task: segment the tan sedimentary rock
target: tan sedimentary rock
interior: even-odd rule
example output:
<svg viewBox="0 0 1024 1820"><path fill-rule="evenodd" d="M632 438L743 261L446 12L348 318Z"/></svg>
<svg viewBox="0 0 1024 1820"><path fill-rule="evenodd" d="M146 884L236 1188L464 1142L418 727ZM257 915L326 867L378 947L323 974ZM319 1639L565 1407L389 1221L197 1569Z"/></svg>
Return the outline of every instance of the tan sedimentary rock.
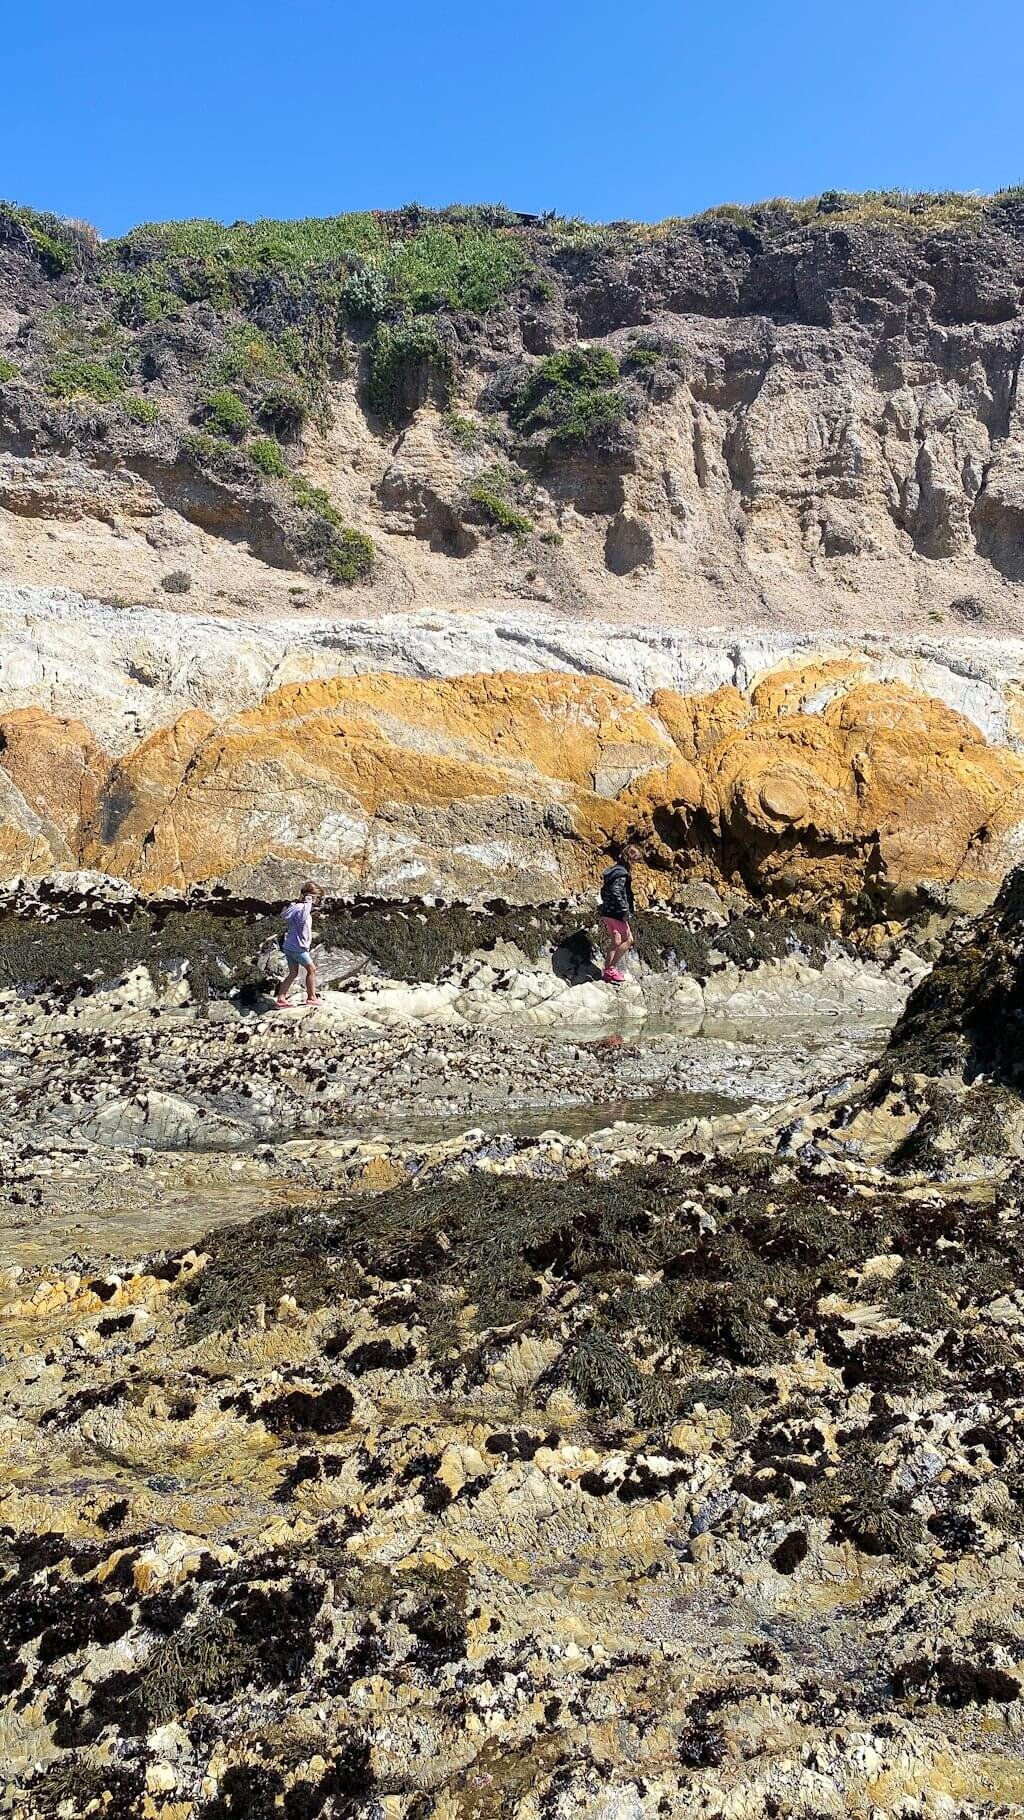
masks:
<svg viewBox="0 0 1024 1820"><path fill-rule="evenodd" d="M1003 870L1024 810L1024 764L1016 754L990 746L967 718L899 683L860 683L844 688L832 665L831 677L778 674L755 690L746 713L741 697L727 703L732 725L723 734L692 699L680 708L661 691L653 703L669 727L682 727L685 747L700 751L701 805L726 864L729 853L760 885L850 891L871 877L908 889L922 882L955 885L966 899L986 892ZM631 810L646 808L652 833L656 833L658 810L679 811L686 798L673 777L669 791L658 793L658 779L633 790ZM818 713L796 712L818 682L837 693ZM686 841L686 817L672 832L671 847Z"/></svg>

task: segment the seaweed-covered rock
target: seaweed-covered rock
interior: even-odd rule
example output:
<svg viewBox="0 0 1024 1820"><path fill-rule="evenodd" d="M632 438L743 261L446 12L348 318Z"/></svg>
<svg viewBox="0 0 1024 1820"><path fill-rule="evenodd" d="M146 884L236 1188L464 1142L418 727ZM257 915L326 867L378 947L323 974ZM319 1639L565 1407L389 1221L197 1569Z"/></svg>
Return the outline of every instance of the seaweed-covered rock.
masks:
<svg viewBox="0 0 1024 1820"><path fill-rule="evenodd" d="M156 1790L187 1820L234 1815L371 1816L384 1798L398 1811L511 1813L516 1804L584 1812L613 1784L640 1820L714 1799L724 1780L750 1820L819 1813L822 1786L851 1812L885 1789L940 1815L950 1777L995 1776L1010 1813L1024 1798L1015 1751L992 1758L979 1708L1017 1738L1024 1655L1019 1625L1024 1322L1003 1319L1022 1269L1019 1202L998 1185L987 1202L939 1189L926 1201L888 1182L758 1156L553 1170L525 1149L502 1176L460 1154L378 1193L314 1199L101 1279L49 1273L0 1304L3 1496L0 1524L0 1716L11 1803L20 1820L58 1820L97 1801L144 1820ZM983 1820L988 1798L960 1802L966 1820Z"/></svg>
<svg viewBox="0 0 1024 1820"><path fill-rule="evenodd" d="M976 920L953 928L929 976L915 989L889 1041L888 1067L935 1076L951 1074L972 1078L980 1074L1015 1088L1024 1078L1024 868L1016 868L1007 875L991 908Z"/></svg>

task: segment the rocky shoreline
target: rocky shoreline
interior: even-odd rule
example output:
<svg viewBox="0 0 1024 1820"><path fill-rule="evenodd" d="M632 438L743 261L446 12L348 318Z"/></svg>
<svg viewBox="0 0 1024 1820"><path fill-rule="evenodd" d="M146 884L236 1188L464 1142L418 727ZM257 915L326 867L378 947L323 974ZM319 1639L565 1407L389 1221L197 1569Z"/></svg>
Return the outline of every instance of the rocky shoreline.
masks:
<svg viewBox="0 0 1024 1820"><path fill-rule="evenodd" d="M1024 194L843 196L611 228L474 206L279 223L163 223L105 243L84 226L0 203L0 879L0 1011L0 1814L19 1820L1009 1820L1024 1813L1024 868L1024 769L1020 360ZM599 978L595 879L623 843L637 844L638 948L621 989ZM303 876L318 877L319 1008L277 1011L279 909Z"/></svg>
<svg viewBox="0 0 1024 1820"><path fill-rule="evenodd" d="M1019 1704L1023 1659L1017 1405L1023 1389L1016 1186L953 1193L887 1184L770 1154L608 1163L552 1143L508 1173L473 1158L439 1160L416 1181L273 1215L117 1273L67 1272L9 1285L4 1324L5 1748L19 1816L85 1812L93 1799L126 1813L611 1814L708 1813L1011 1815L1024 1797Z"/></svg>
<svg viewBox="0 0 1024 1820"><path fill-rule="evenodd" d="M476 1124L498 1133L585 1113L591 1127L652 1115L658 1123L800 1098L834 1077L856 1073L876 1051L928 961L902 937L876 924L849 937L807 919L724 913L716 899L643 916L641 951L621 989L601 983L592 904L567 903L533 911L418 905L326 905L318 924L321 1006L275 1009L276 979L283 966L273 910L220 897L143 900L119 882L79 873L41 887L14 886L0 910L0 1139L8 1230L65 1207L118 1209L126 1181L173 1180L184 1155L194 1178L207 1182L289 1178L288 1147L298 1141L433 1135Z"/></svg>
<svg viewBox="0 0 1024 1820"><path fill-rule="evenodd" d="M0 1275L0 1750L15 1820L65 1820L93 1812L169 1820L338 1820L642 1820L668 1814L1007 1820L1024 1804L1024 1490L1020 1195L1024 1132L1001 991L1024 951L1024 888L1015 877L985 919L870 957L848 936L814 954L758 956L749 921L680 915L712 959L694 972L643 962L634 987L643 1022L566 1038L564 1005L537 1022L538 986L515 998L498 980L551 980L589 1005L592 985L558 980L546 938L533 958L496 947L451 958L436 981L385 981L364 956L313 1014L266 1014L234 948L214 997L194 1002L188 967L80 975L68 941L64 978L7 988L0 999L8 1080L9 1228L25 1252ZM672 1124L641 1120L668 1056L690 1087L702 1044L710 1077L754 1089ZM542 1134L508 1131L512 1106L613 1090L631 1114L574 1134L563 1102ZM703 1018L732 1002L733 1036L659 1034L660 994L701 993ZM822 1037L820 1087L808 1074L806 1020L788 1062L776 1019L801 983ZM295 1119L285 1055L317 1104L319 1081L346 1080L345 1118ZM458 1136L414 1135L413 1110L455 1104L478 1128ZM32 1259L30 1229L75 1216L87 1242ZM224 1094L269 1107L274 1132L240 1143ZM93 884L59 920L104 929L102 895ZM19 921L50 931L59 908L43 894ZM209 1127L202 1144L181 1145L183 1106ZM406 1133L353 1129L360 1093L369 1117Z"/></svg>

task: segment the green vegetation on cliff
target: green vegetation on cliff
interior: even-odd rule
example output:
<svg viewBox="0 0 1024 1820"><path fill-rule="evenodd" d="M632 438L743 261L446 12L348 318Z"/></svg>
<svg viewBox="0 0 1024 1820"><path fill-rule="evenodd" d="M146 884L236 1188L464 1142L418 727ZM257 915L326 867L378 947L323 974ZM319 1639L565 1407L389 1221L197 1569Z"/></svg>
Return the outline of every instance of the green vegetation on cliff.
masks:
<svg viewBox="0 0 1024 1820"><path fill-rule="evenodd" d="M295 541L295 549L306 567L326 573L334 582L348 586L369 579L373 569L374 545L369 536L347 526L323 489L312 485L302 476L294 473L287 476L294 499L307 515L302 529Z"/></svg>
<svg viewBox="0 0 1024 1820"><path fill-rule="evenodd" d="M252 418L247 406L239 396L228 387L214 389L205 400L205 412L206 420L214 432L228 437L233 440L241 440L252 427Z"/></svg>
<svg viewBox="0 0 1024 1820"><path fill-rule="evenodd" d="M549 440L568 445L581 444L619 420L625 408L625 400L617 385L620 368L611 353L582 346L571 346L545 358L518 393L510 409L511 422L526 436L543 432Z"/></svg>
<svg viewBox="0 0 1024 1820"><path fill-rule="evenodd" d="M103 469L135 463L171 507L244 542L260 561L349 581L369 574L371 544L310 495L296 475L317 465L316 433L329 434L335 412L361 411L357 436L382 440L405 428L424 406L442 412L448 453L474 457L488 444L502 472L521 462L559 511L571 497L585 520L612 516L656 410L670 404L689 376L697 340L720 341L715 321L799 324L835 336L840 358L867 372L880 356L874 314L860 303L879 294L906 310L916 350L896 367L916 387L927 332L967 330L999 410L1006 409L1007 355L992 327L1019 320L1024 268L1024 190L984 197L886 191L725 206L685 221L596 224L487 207L377 211L291 221L146 223L107 243L85 224L0 203L0 264L17 316L2 349L3 414L10 444L30 456L69 446ZM1016 510L995 463L978 499L966 479L962 498L928 504L908 485L897 523L919 553L939 558L973 535L979 557L1015 580L1020 562ZM441 484L437 503L398 510L412 483L400 462L387 482L397 508L387 527L412 524L450 555L476 548L453 530L451 493L468 506L474 521L521 537L549 514L536 495L496 484L466 460ZM605 528L604 565L615 576L649 572L662 536L625 513ZM858 555L874 510L852 468L843 477L859 509L827 516L823 551ZM740 408L757 366L756 335L742 356L723 348L727 383L715 387L714 412ZM808 510L818 511L826 479L807 480ZM740 497L748 491L746 473L729 471L727 486ZM207 488L192 491L182 461L207 477ZM831 421L826 378L814 407ZM675 493L659 524L684 510ZM548 527L541 534L549 547L564 533ZM691 560L673 548L666 568Z"/></svg>
<svg viewBox="0 0 1024 1820"><path fill-rule="evenodd" d="M273 282L291 290L316 288L343 315L372 320L394 310L428 311L440 308L485 312L506 296L530 261L521 237L510 226L488 226L475 211L428 212L413 208L389 215L377 212L293 221L262 220L225 226L207 219L145 224L100 249L103 279L126 319L156 320L190 302L204 300L223 310L246 304L257 285Z"/></svg>
<svg viewBox="0 0 1024 1820"><path fill-rule="evenodd" d="M47 381L47 389L53 397L64 400L78 395L87 396L99 401L109 401L117 397L123 386L123 379L107 362L66 354L53 361Z"/></svg>
<svg viewBox="0 0 1024 1820"><path fill-rule="evenodd" d="M510 533L521 542L534 528L532 521L509 501L509 476L500 469L491 469L479 477L470 488L468 498L486 522L498 530Z"/></svg>
<svg viewBox="0 0 1024 1820"><path fill-rule="evenodd" d="M388 426L396 426L409 417L432 391L443 405L449 402L453 376L452 355L430 320L421 319L393 326L385 323L378 324L370 349L368 373L368 400L371 408Z"/></svg>

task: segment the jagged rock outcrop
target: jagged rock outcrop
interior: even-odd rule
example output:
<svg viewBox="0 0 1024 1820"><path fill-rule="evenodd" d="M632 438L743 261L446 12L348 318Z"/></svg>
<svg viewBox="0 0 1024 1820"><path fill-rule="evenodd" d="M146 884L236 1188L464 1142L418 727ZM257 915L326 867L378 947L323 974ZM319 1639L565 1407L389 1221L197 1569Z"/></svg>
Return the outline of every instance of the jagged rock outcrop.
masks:
<svg viewBox="0 0 1024 1820"><path fill-rule="evenodd" d="M795 1122L789 1140L794 1154L862 1163L868 1156L923 1185L927 1193L935 1183L1007 1180L1015 1175L1024 1156L1024 871L1016 867L1005 878L993 904L978 918L956 918L932 944L933 964L915 984L874 1069L850 1093L849 1082L811 1102Z"/></svg>
<svg viewBox="0 0 1024 1820"><path fill-rule="evenodd" d="M888 1060L891 1067L935 1076L951 1074L973 1079L979 1076L1019 1089L1024 1076L1024 869L1018 867L1007 875L991 908L977 919L957 925L948 936L929 978L917 987L889 1042Z"/></svg>

